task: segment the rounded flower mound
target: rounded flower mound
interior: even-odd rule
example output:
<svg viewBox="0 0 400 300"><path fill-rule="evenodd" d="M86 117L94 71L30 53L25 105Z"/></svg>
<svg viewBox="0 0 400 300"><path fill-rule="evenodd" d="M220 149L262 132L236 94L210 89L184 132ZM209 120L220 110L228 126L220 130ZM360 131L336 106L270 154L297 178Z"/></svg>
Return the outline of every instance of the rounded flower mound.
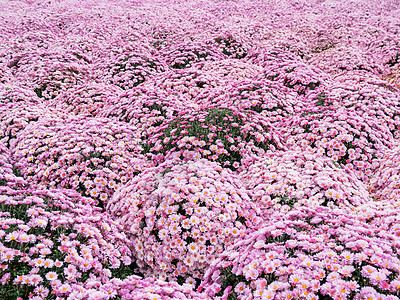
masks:
<svg viewBox="0 0 400 300"><path fill-rule="evenodd" d="M206 62L198 68L202 70L213 74L213 76L223 78L228 81L234 80L247 79L254 79L262 74L263 68L259 66L254 64L248 63L242 60L232 59L223 59L215 61Z"/></svg>
<svg viewBox="0 0 400 300"><path fill-rule="evenodd" d="M4 144L0 143L0 186L10 186L21 185L26 183L24 179L20 177L19 170L17 169L12 165L11 154L9 150Z"/></svg>
<svg viewBox="0 0 400 300"><path fill-rule="evenodd" d="M90 74L89 67L81 62L73 53L67 52L62 53L47 51L37 51L22 56L9 63L15 78L19 81L26 87L31 89L36 93L38 97L43 98L47 100L52 99L59 95L62 91L82 83L89 78Z"/></svg>
<svg viewBox="0 0 400 300"><path fill-rule="evenodd" d="M218 49L214 49L202 43L190 41L184 41L184 42L164 44L162 44L162 48L158 51L157 55L164 60L168 66L174 69L181 69L193 67L197 63L207 61L214 61L219 60L225 58L221 53L219 53Z"/></svg>
<svg viewBox="0 0 400 300"><path fill-rule="evenodd" d="M340 45L342 46L337 46L322 52L314 54L309 61L310 64L330 74L336 74L345 72L361 70L370 72L372 74L378 74L382 72L382 65L376 62L369 52L367 53L360 49L355 48L348 45Z"/></svg>
<svg viewBox="0 0 400 300"><path fill-rule="evenodd" d="M101 205L109 199L120 184L125 182L134 175L140 172L144 163L139 153L142 149L139 145L139 139L134 127L104 118L95 118L89 119L76 117L61 122L44 119L28 127L17 139L17 145L13 151L13 158L19 163L15 164L21 169L21 173L27 180L47 186L73 189L78 191L83 195L97 200Z"/></svg>
<svg viewBox="0 0 400 300"><path fill-rule="evenodd" d="M96 116L106 107L113 104L119 100L119 96L122 90L113 85L109 85L98 83L87 83L75 86L63 92L48 104L57 108L58 110L81 115Z"/></svg>
<svg viewBox="0 0 400 300"><path fill-rule="evenodd" d="M123 93L118 100L105 106L99 114L101 116L132 124L137 127L137 131L140 135L142 140L147 140L157 130L160 125L174 117L178 116L178 113L186 109L199 109L199 105L192 101L188 101L160 90L154 91L154 89L147 86L142 85Z"/></svg>
<svg viewBox="0 0 400 300"><path fill-rule="evenodd" d="M0 102L2 105L10 103L21 102L28 102L37 104L40 103L40 100L35 93L31 90L8 84L0 84Z"/></svg>
<svg viewBox="0 0 400 300"><path fill-rule="evenodd" d="M400 146L397 142L393 144L394 147L390 150L385 151L382 156L378 161L379 166L375 173L373 174L369 183L369 190L372 196L376 199L380 201L400 201Z"/></svg>
<svg viewBox="0 0 400 300"><path fill-rule="evenodd" d="M73 299L104 299L119 297L122 299L132 299L136 300L147 299L158 299L173 300L177 299L188 300L200 300L211 299L206 295L201 293L195 292L190 284L179 285L175 282L169 282L149 277L143 279L135 275L132 275L123 280L115 278L104 284L101 284L95 281L88 282L83 290L81 286L74 286L72 291L65 295Z"/></svg>
<svg viewBox="0 0 400 300"><path fill-rule="evenodd" d="M147 276L157 277L182 283L200 279L212 260L217 257L223 250L246 234L248 230L252 230L256 216L251 202L236 175L229 170L221 168L217 163L206 160L179 163L175 161L168 161L157 167L146 169L143 173L136 176L124 187L115 193L107 206L107 210L115 216L133 242L135 255L140 272Z"/></svg>
<svg viewBox="0 0 400 300"><path fill-rule="evenodd" d="M374 119L377 124L388 127L394 138L400 138L400 97L399 93L384 82L368 74L355 74L351 76L347 73L346 76L338 77L328 85L325 92L329 98L335 101L341 106L353 111L361 116L368 116Z"/></svg>
<svg viewBox="0 0 400 300"><path fill-rule="evenodd" d="M10 299L25 298L37 296L43 299L49 295L65 298L69 292L79 286L81 290L87 288L87 284L94 281L105 285L112 278L124 278L132 274L130 266L132 262L129 248L130 242L122 232L120 227L111 220L107 214L101 213L90 205L92 200L83 198L78 193L68 190L42 190L34 187L23 190L14 190L4 187L0 187L0 222L2 226L0 233L0 261L2 267L0 271L0 295L7 295Z"/></svg>
<svg viewBox="0 0 400 300"><path fill-rule="evenodd" d="M276 81L285 86L295 91L300 95L305 95L311 91L314 90L325 82L327 75L318 70L296 56L287 52L274 49L275 50L256 51L250 55L248 61L254 64L258 64L264 68L263 74L262 76L267 79L272 81Z"/></svg>
<svg viewBox="0 0 400 300"><path fill-rule="evenodd" d="M15 102L11 102L0 105L0 142L4 143L7 147L12 148L15 146L16 138L19 132L23 131L29 124L32 124L43 118L58 119L60 120L68 118L68 115L62 111L49 107L43 103L35 104L34 102L26 101L19 101Z"/></svg>
<svg viewBox="0 0 400 300"><path fill-rule="evenodd" d="M244 113L236 109L220 108L212 108L195 111L181 111L179 116L172 119L159 126L150 138L147 145L144 145L145 151L150 160L159 163L171 157L189 160L204 158L219 162L223 166L236 170L243 164L242 160L250 159L254 156L262 154L268 151L273 151L280 147L279 137L273 132L273 128L270 123L256 113L248 111Z"/></svg>
<svg viewBox="0 0 400 300"><path fill-rule="evenodd" d="M299 153L292 151L286 151L284 152L277 152L259 159L240 174L245 187L249 192L251 198L261 209L266 220L267 220L276 212L284 212L289 211L292 207L301 205L314 207L323 206L351 211L358 207L371 201L369 194L363 183L356 178L353 173L343 169L331 159L317 154Z"/></svg>
<svg viewBox="0 0 400 300"><path fill-rule="evenodd" d="M4 84L12 82L13 78L14 79L8 67L4 64L1 64L0 62L0 84Z"/></svg>
<svg viewBox="0 0 400 300"><path fill-rule="evenodd" d="M110 56L106 56L97 63L95 67L97 71L98 80L105 82L108 84L113 84L125 90L130 89L139 85L146 81L150 77L158 73L164 72L166 68L154 55L151 50L150 46L143 44L138 44L132 45L128 44L114 53L110 54Z"/></svg>
<svg viewBox="0 0 400 300"><path fill-rule="evenodd" d="M153 89L155 93L168 96L178 98L180 101L192 103L190 102L200 103L202 99L206 98L217 88L222 85L224 81L221 81L221 78L215 76L211 73L195 68L187 68L183 69L178 69L160 74L148 82L148 87Z"/></svg>
<svg viewBox="0 0 400 300"><path fill-rule="evenodd" d="M338 106L326 108L317 106L314 108L306 110L302 113L289 118L282 126L286 132L283 134L287 147L298 152L315 152L325 155L344 167L355 171L356 176L366 182L376 168L376 160L380 153L389 147L393 137L387 127L379 125L375 120L367 116L362 117L352 110Z"/></svg>
<svg viewBox="0 0 400 300"><path fill-rule="evenodd" d="M237 242L232 248L226 251L210 266L200 287L213 299L246 299L251 295L256 299L385 299L399 299L400 287L400 263L399 254L400 238L385 232L381 232L377 227L358 221L341 210L333 211L327 208L317 208L304 207L291 211L263 225L261 229L253 233L245 240Z"/></svg>
<svg viewBox="0 0 400 300"><path fill-rule="evenodd" d="M397 201L391 200L372 201L364 205L357 207L354 213L360 221L372 224L379 228L381 231L390 233L400 237L400 201L398 198Z"/></svg>
<svg viewBox="0 0 400 300"><path fill-rule="evenodd" d="M241 41L240 38L235 36L230 33L218 33L214 35L213 40L209 40L208 43L218 46L220 51L225 55L233 59L242 59L246 57L250 48L250 42Z"/></svg>
<svg viewBox="0 0 400 300"><path fill-rule="evenodd" d="M226 83L222 88L215 91L203 102L203 106L211 107L234 107L241 111L254 111L265 117L266 120L272 123L281 122L296 112L300 112L305 106L303 102L297 100L296 94L291 93L289 89L274 82L264 79L260 80L238 80L234 82Z"/></svg>

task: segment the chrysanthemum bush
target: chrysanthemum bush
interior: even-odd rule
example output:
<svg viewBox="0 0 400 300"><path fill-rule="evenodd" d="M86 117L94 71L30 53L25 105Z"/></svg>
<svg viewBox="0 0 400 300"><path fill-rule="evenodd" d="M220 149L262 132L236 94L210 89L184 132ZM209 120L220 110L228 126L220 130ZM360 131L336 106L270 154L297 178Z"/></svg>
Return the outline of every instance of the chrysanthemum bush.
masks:
<svg viewBox="0 0 400 300"><path fill-rule="evenodd" d="M264 76L268 79L273 80L280 82L285 86L289 88L294 89L297 93L301 95L305 95L308 91L313 90L317 87L322 83L324 79L324 75L319 71L307 64L303 62L299 61L286 61L270 66L266 67Z"/></svg>
<svg viewBox="0 0 400 300"><path fill-rule="evenodd" d="M228 59L222 59L215 61L208 61L201 65L198 65L199 69L213 74L213 76L221 77L227 80L228 82L247 78L252 80L262 74L263 68L258 65L245 62L246 61L230 58Z"/></svg>
<svg viewBox="0 0 400 300"><path fill-rule="evenodd" d="M322 84L323 84L327 77L322 71L310 65L303 60L285 51L278 49L271 49L267 50L254 50L249 56L248 61L254 64L258 64L264 68L263 77L273 81L276 81L289 88L295 91L300 95L305 95L310 91L315 89Z"/></svg>
<svg viewBox="0 0 400 300"><path fill-rule="evenodd" d="M89 66L76 58L73 53L67 52L61 53L54 49L44 51L38 51L31 53L26 53L16 58L8 64L14 74L15 78L25 87L32 89L37 95L37 96L46 100L53 99L64 90L84 82L90 78L91 74Z"/></svg>
<svg viewBox="0 0 400 300"><path fill-rule="evenodd" d="M144 153L153 161L159 163L171 157L178 158L185 160L204 158L219 162L222 166L236 170L240 168L243 159L248 159L254 156L259 155L268 151L274 151L282 147L279 137L274 131L275 128L263 117L254 112L242 112L237 109L223 108L219 107L192 111L181 111L180 115L160 125L154 133L144 145Z"/></svg>
<svg viewBox="0 0 400 300"><path fill-rule="evenodd" d="M8 67L5 64L1 64L0 62L0 84L10 83L8 82L12 81L13 77Z"/></svg>
<svg viewBox="0 0 400 300"><path fill-rule="evenodd" d="M384 199L386 200L373 201L357 207L354 213L360 221L375 225L381 231L390 233L400 238L400 200L396 199L389 199L391 200Z"/></svg>
<svg viewBox="0 0 400 300"><path fill-rule="evenodd" d="M99 81L115 85L125 90L130 89L139 85L146 81L150 77L158 73L164 72L166 68L165 64L156 57L150 46L144 43L137 44L127 44L121 49L119 45L118 48L112 49L109 55L98 61L95 65L95 72Z"/></svg>
<svg viewBox="0 0 400 300"><path fill-rule="evenodd" d="M159 166L147 169L142 173L130 180L125 187L116 192L109 202L106 208L122 226L134 245L134 252L140 272L145 275L195 285L201 278L212 260L219 256L221 252L234 242L244 237L260 221L248 196L239 178L231 171L223 168L217 163L203 159L196 161L181 162L174 160L167 161Z"/></svg>
<svg viewBox="0 0 400 300"><path fill-rule="evenodd" d="M327 156L345 168L354 170L356 176L366 182L377 166L376 160L382 151L390 147L393 137L388 127L377 123L373 118L364 115L362 117L354 111L338 105L325 107L322 101L313 108L308 109L288 119L282 127L285 133L283 134L287 147L297 151L316 152Z"/></svg>
<svg viewBox="0 0 400 300"><path fill-rule="evenodd" d="M178 96L170 94L160 89L156 89L152 86L145 86L141 85L123 93L118 100L106 106L99 111L99 116L105 117L127 123L132 124L137 127L137 131L144 142L157 130L160 125L177 116L182 110L193 109L198 109L200 106L193 101L189 101Z"/></svg>
<svg viewBox="0 0 400 300"><path fill-rule="evenodd" d="M246 299L251 295L256 299L400 299L400 266L399 251L400 239L392 234L381 231L376 227L357 220L343 211L320 207L302 206L284 214L277 215L255 232L247 236L245 240L237 242L234 246L226 251L210 266L200 287L213 299Z"/></svg>
<svg viewBox="0 0 400 300"><path fill-rule="evenodd" d="M240 175L245 187L249 192L250 196L260 209L266 221L277 212L285 213L297 205L321 206L335 208L340 208L344 211L351 211L360 205L366 204L372 200L364 184L350 171L343 169L330 158L315 153L311 153L291 151L280 151L260 158L246 169L242 171Z"/></svg>
<svg viewBox="0 0 400 300"><path fill-rule="evenodd" d="M375 199L385 201L400 201L400 145L397 143L393 143L393 148L386 151L382 153L382 157L378 161L378 167L376 171L372 176L369 182L369 190L371 194Z"/></svg>
<svg viewBox="0 0 400 300"><path fill-rule="evenodd" d="M39 103L37 104L33 101L22 99L19 95L16 102L10 102L0 105L0 141L8 147L14 147L18 133L22 131L30 124L32 124L43 118L59 119L60 120L68 118L68 114L60 110L49 107L43 103ZM19 100L25 100L23 101L17 101Z"/></svg>
<svg viewBox="0 0 400 300"><path fill-rule="evenodd" d="M130 178L141 171L145 163L140 154L141 148L136 130L133 126L103 118L89 118L76 116L63 121L44 119L28 127L18 135L16 146L13 150L13 158L17 161L16 166L20 168L22 176L29 181L52 187L70 188L78 191L83 195L94 199L101 205L108 200L121 183L125 182Z"/></svg>
<svg viewBox="0 0 400 300"><path fill-rule="evenodd" d="M209 46L203 43L187 40L189 41L178 42L174 42L164 43L161 49L155 54L161 58L169 67L173 69L177 69L190 68L195 64L199 62L212 61L217 61L227 57L218 51L218 49Z"/></svg>
<svg viewBox="0 0 400 300"><path fill-rule="evenodd" d="M395 138L399 138L400 110L400 94L385 82L378 78L364 73L358 72L359 73L346 74L346 76L337 76L324 90L328 98L342 106L362 116L366 115L374 119L377 124L387 126Z"/></svg>
<svg viewBox="0 0 400 300"><path fill-rule="evenodd" d="M107 214L99 212L98 208L93 208L91 199L84 198L76 192L69 190L44 190L34 186L23 190L15 190L5 187L0 187L0 208L1 216L0 245L1 277L0 294L2 298L13 299L22 298L49 299L55 297L67 298L71 292L86 290L89 283L105 284L112 278L124 278L133 274L130 266L132 262L131 252L129 248L130 242L117 224L112 221ZM105 299L111 296L105 291Z"/></svg>
<svg viewBox="0 0 400 300"><path fill-rule="evenodd" d="M215 88L217 88L223 84L223 80L220 78L215 76L211 73L201 70L201 68L193 67L194 68L179 69L163 73L163 74L154 78L150 83L159 94L159 90L170 95L180 99L183 101L191 103L193 101L197 103L200 103L202 99L207 98ZM201 67L202 63L198 66Z"/></svg>
<svg viewBox="0 0 400 300"><path fill-rule="evenodd" d="M63 92L47 105L57 108L58 110L76 114L92 116L96 116L107 106L109 106L118 101L122 90L116 86L90 82L75 86Z"/></svg>
<svg viewBox="0 0 400 300"><path fill-rule="evenodd" d="M124 279L114 278L103 284L95 280L86 283L85 289L80 288L76 288L72 291L68 293L69 299L129 299L133 300L150 299L160 299L173 300L177 299L190 300L188 299L197 300L211 299L206 294L194 291L190 284L186 284L180 285L175 282L168 282L151 277L143 278L136 275L131 275Z"/></svg>
<svg viewBox="0 0 400 300"><path fill-rule="evenodd" d="M242 59L246 57L251 47L251 43L242 39L238 36L229 32L219 33L214 34L213 39L209 39L208 43L218 46L221 53L231 58L236 59Z"/></svg>
<svg viewBox="0 0 400 300"><path fill-rule="evenodd" d="M239 80L232 82L227 82L221 89L216 89L211 95L202 102L204 106L225 107L235 108L241 111L253 111L258 113L271 123L280 122L292 115L296 112L300 112L302 108L306 107L305 103L299 100L296 93L291 93L289 89L278 83L264 79L258 80Z"/></svg>
<svg viewBox="0 0 400 300"><path fill-rule="evenodd" d="M41 102L39 98L37 96L32 90L24 88L22 88L16 85L8 84L9 83L5 84L0 84L0 103L5 104L18 102L25 101L37 104Z"/></svg>
<svg viewBox="0 0 400 300"><path fill-rule="evenodd" d="M25 184L26 183L24 179L20 176L20 171L16 168L13 166L13 162L11 158L11 154L10 151L4 144L0 143L0 186L20 186Z"/></svg>

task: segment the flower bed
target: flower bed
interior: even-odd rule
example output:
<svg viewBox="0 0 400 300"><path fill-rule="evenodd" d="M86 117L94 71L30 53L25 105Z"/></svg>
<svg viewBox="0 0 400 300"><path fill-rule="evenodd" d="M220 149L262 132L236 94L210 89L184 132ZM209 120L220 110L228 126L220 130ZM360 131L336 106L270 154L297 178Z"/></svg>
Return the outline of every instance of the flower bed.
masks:
<svg viewBox="0 0 400 300"><path fill-rule="evenodd" d="M399 128L400 2L391 0L298 0L294 1L146 0L15 0L0 2L0 299L53 299L80 300L138 299L321 300L400 300L400 219Z"/></svg>

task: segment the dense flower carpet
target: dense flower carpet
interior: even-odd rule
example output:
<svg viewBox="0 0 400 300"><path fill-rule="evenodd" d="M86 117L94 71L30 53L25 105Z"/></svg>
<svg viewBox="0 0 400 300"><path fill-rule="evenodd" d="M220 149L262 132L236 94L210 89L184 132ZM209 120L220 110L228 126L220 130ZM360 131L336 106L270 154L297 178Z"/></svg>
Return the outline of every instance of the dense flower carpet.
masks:
<svg viewBox="0 0 400 300"><path fill-rule="evenodd" d="M0 299L216 299L391 300L400 299L400 2L393 0L204 0L200 1L162 0L0 0Z"/></svg>

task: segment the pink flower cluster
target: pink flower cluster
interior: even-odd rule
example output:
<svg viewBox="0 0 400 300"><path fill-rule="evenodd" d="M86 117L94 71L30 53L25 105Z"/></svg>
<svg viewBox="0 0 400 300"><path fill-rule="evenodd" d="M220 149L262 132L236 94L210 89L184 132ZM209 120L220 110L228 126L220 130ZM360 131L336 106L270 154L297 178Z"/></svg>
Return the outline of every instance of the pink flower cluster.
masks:
<svg viewBox="0 0 400 300"><path fill-rule="evenodd" d="M270 221L225 252L210 266L200 287L213 299L227 299L227 295L232 294L239 299L247 299L251 294L254 299L320 299L325 296L335 299L398 299L400 288L400 269L399 248L400 238L386 232L381 232L378 227L359 221L341 209L302 206L285 213L277 213Z"/></svg>
<svg viewBox="0 0 400 300"><path fill-rule="evenodd" d="M67 51L63 53L48 51L39 51L22 53L9 62L9 66L16 80L21 82L23 86L31 89L36 93L38 97L46 99L53 99L64 90L72 87L89 79L90 71L89 67L81 62L74 54Z"/></svg>
<svg viewBox="0 0 400 300"><path fill-rule="evenodd" d="M147 154L152 161L159 162L172 158L180 158L184 160L207 158L213 161L217 161L223 166L236 170L254 158L267 152L271 152L283 147L278 135L274 133L273 126L262 116L252 111L242 112L234 108L219 107L200 110L181 111L178 117L172 118L167 122L161 124L148 140L149 153Z"/></svg>
<svg viewBox="0 0 400 300"><path fill-rule="evenodd" d="M17 170L13 167L13 162L11 158L11 154L9 150L4 144L0 143L0 186L7 186L24 185L26 182L22 177L18 176L19 174L15 174Z"/></svg>
<svg viewBox="0 0 400 300"><path fill-rule="evenodd" d="M131 274L129 266L132 262L132 256L129 248L130 242L115 222L108 215L93 208L93 200L83 198L76 192L69 190L46 190L33 186L27 189L15 190L5 187L0 187L0 205L2 213L0 219L0 261L1 265L0 278L1 285L15 295L25 295L29 292L39 300L51 295L65 298L74 290L87 288L87 284L94 281L105 284L112 277L126 276Z"/></svg>
<svg viewBox="0 0 400 300"><path fill-rule="evenodd" d="M84 287L75 288L70 292L68 294L70 299L86 299L95 300L112 299L118 297L121 299L138 300L145 299L160 300L164 299L169 300L179 299L188 300L201 300L210 299L206 294L195 292L190 284L186 284L180 285L175 282L168 282L149 277L144 279L136 275L132 275L123 280L116 278L112 279L106 283L102 284L94 280L88 281Z"/></svg>
<svg viewBox="0 0 400 300"><path fill-rule="evenodd" d="M49 103L49 105L54 107L58 110L76 114L77 115L86 115L90 117L99 115L103 112L104 108L111 105L120 100L119 96L121 93L121 89L113 85L109 85L100 83L84 83L84 84L75 86L65 91L58 97Z"/></svg>
<svg viewBox="0 0 400 300"><path fill-rule="evenodd" d="M384 151L390 147L393 137L388 128L379 124L374 118L366 116L361 116L353 110L338 105L330 108L313 108L305 111L301 114L297 114L289 118L283 122L283 129L287 147L298 152L305 152L323 154L347 169L354 170L356 176L366 182L368 181L377 166L376 160L381 150ZM326 100L322 99L321 102Z"/></svg>
<svg viewBox="0 0 400 300"><path fill-rule="evenodd" d="M101 57L96 65L95 69L98 76L97 80L116 85L125 90L135 87L146 81L150 77L165 70L164 62L161 62L154 57L153 49L144 43L132 44L128 44L121 48L119 44L116 48L113 44L108 52L108 56Z"/></svg>
<svg viewBox="0 0 400 300"><path fill-rule="evenodd" d="M30 124L34 123L42 118L65 120L69 116L65 112L49 107L42 103L35 104L35 102L30 99L27 101L23 98L24 101L9 102L5 104L1 103L0 110L0 141L12 149L15 146L17 134L22 131ZM19 94L17 99L22 99Z"/></svg>
<svg viewBox="0 0 400 300"><path fill-rule="evenodd" d="M256 161L247 169L243 171L241 177L245 187L254 202L256 202L266 221L276 213L283 213L288 212L294 207L301 205L315 207L320 206L334 208L339 208L349 212L354 211L357 207L369 203L371 200L369 193L363 183L357 179L355 175L350 171L343 169L331 159L324 156L313 153L290 151L282 151L265 156Z"/></svg>
<svg viewBox="0 0 400 300"><path fill-rule="evenodd" d="M201 279L210 262L231 244L245 236L247 232L256 224L253 220L257 216L244 188L239 178L229 170L221 167L216 163L203 159L183 163L178 161L168 161L157 167L147 169L133 179L123 188L116 192L108 204L107 208L124 228L134 245L134 251L140 271L147 276L153 276L174 281L181 281L195 285L196 281Z"/></svg>
<svg viewBox="0 0 400 300"><path fill-rule="evenodd" d="M23 177L29 181L50 187L59 187L77 190L84 196L90 197L101 203L106 203L121 183L125 183L143 168L145 161L140 154L141 148L139 144L139 139L134 127L123 124L103 118L95 118L89 119L77 116L62 121L43 119L26 128L24 132L18 136L13 158L18 161L16 165L20 168Z"/></svg>

